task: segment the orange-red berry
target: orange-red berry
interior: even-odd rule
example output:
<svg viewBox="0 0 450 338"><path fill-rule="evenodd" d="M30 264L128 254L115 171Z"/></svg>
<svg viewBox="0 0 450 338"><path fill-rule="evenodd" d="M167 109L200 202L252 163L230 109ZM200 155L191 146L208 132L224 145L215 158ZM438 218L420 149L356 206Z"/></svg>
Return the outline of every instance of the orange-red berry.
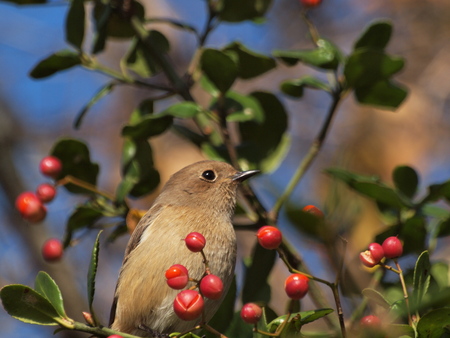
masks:
<svg viewBox="0 0 450 338"><path fill-rule="evenodd" d="M212 274L209 274L202 278L200 282L200 286L199 287L202 294L206 297L214 300L218 299L222 296L223 292L223 283L221 279L217 276Z"/></svg>
<svg viewBox="0 0 450 338"><path fill-rule="evenodd" d="M61 173L62 169L62 165L61 160L54 156L45 156L41 161L39 167L42 174L48 177L50 177L54 179L57 179Z"/></svg>
<svg viewBox="0 0 450 338"><path fill-rule="evenodd" d="M43 183L38 186L36 191L36 195L42 203L48 203L52 201L55 198L56 194L56 190L54 186L50 184L46 183Z"/></svg>
<svg viewBox="0 0 450 338"><path fill-rule="evenodd" d="M52 239L48 239L44 244L42 248L42 254L44 259L48 262L54 262L58 261L62 258L63 254L63 247L62 243L59 239L53 238Z"/></svg>
<svg viewBox="0 0 450 338"><path fill-rule="evenodd" d="M188 270L184 266L179 264L175 264L170 267L170 268L166 270L165 275L168 286L174 289L183 289L187 284L189 280Z"/></svg>
<svg viewBox="0 0 450 338"><path fill-rule="evenodd" d="M30 192L24 192L17 197L15 203L16 208L24 219L30 222L35 223L42 221L46 216L47 211L45 207L40 200L34 193Z"/></svg>
<svg viewBox="0 0 450 338"><path fill-rule="evenodd" d="M193 290L183 290L177 295L174 301L173 306L174 311L179 318L183 320L189 321L198 318L201 314L203 310L204 306L204 302L203 298L197 291Z"/></svg>
<svg viewBox="0 0 450 338"><path fill-rule="evenodd" d="M389 259L392 258L396 258L401 256L403 252L403 248L402 244L399 239L395 236L391 236L391 237L386 238L383 243L382 246L384 252L384 256Z"/></svg>
<svg viewBox="0 0 450 338"><path fill-rule="evenodd" d="M204 248L206 244L206 240L204 236L201 234L197 232L191 232L186 236L185 241L187 247L190 251L195 252L199 252Z"/></svg>
<svg viewBox="0 0 450 338"><path fill-rule="evenodd" d="M257 305L253 303L246 303L242 308L240 314L241 318L247 323L252 324L256 324L260 319L262 315L262 308Z"/></svg>
<svg viewBox="0 0 450 338"><path fill-rule="evenodd" d="M303 208L303 211L310 213L320 218L323 218L324 216L324 214L320 209L313 205L308 205Z"/></svg>
<svg viewBox="0 0 450 338"><path fill-rule="evenodd" d="M289 298L297 300L302 298L305 296L309 289L309 283L308 285L309 280L308 277L307 277L302 274L291 274L285 281L285 291Z"/></svg>
<svg viewBox="0 0 450 338"><path fill-rule="evenodd" d="M256 235L261 246L267 249L274 249L278 248L282 241L282 235L281 231L277 228L273 226L263 226L258 230Z"/></svg>

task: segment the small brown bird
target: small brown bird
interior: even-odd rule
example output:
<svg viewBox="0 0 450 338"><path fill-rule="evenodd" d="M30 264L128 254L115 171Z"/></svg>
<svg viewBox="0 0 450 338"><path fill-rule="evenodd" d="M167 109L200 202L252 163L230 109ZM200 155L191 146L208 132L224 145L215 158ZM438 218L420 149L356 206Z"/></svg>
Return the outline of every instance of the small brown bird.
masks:
<svg viewBox="0 0 450 338"><path fill-rule="evenodd" d="M255 170L239 172L227 163L215 161L201 161L188 166L174 174L166 184L152 206L139 222L128 243L116 288L110 321L112 329L144 337L150 337L154 334L163 334L186 331L200 322L202 318L192 321L183 321L177 317L173 310L173 302L179 290L173 290L166 283L165 272L171 265L182 264L188 269L190 277L200 279L205 270L202 257L199 253L193 253L187 249L183 240L189 232L200 232L206 239L205 254L208 260L211 272L222 279L224 286L223 297L218 300L205 299L205 319L209 320L217 310L233 279L236 257L236 237L231 221L235 206L237 190L239 183L259 172Z"/></svg>

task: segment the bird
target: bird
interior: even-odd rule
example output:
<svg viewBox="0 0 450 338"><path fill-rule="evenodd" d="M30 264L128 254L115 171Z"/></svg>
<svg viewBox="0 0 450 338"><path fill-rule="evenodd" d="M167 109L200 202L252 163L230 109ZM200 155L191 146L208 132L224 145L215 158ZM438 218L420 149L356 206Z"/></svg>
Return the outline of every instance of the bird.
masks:
<svg viewBox="0 0 450 338"><path fill-rule="evenodd" d="M204 321L208 321L218 309L234 277L234 270L236 262L236 236L232 223L232 218L236 204L237 189L241 182L258 173L258 170L239 171L229 164L224 162L207 160L188 165L171 176L150 208L141 219L132 234L126 248L116 287L110 318L110 327L115 330L143 337L149 337L165 335L175 332L183 332L192 328L200 322L202 318L191 321L184 321L178 318L173 310L173 302L179 290L173 290L166 284L165 271L174 264L182 264L188 269L190 278L201 278L205 271L202 255L189 251L183 240L190 232L199 232L207 239L204 251L211 272L222 279L224 290L222 297L218 300L205 299Z"/></svg>

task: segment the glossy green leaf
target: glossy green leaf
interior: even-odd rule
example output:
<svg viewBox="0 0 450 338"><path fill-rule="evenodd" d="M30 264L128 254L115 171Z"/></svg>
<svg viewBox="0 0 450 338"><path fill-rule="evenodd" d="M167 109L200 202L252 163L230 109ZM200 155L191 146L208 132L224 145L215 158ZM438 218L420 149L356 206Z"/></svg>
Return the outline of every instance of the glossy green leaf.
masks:
<svg viewBox="0 0 450 338"><path fill-rule="evenodd" d="M106 45L106 41L108 36L108 32L107 28L109 19L112 14L113 10L111 6L105 5L98 1L95 3L94 10L94 27L95 27L92 46L92 53L97 54L103 51Z"/></svg>
<svg viewBox="0 0 450 338"><path fill-rule="evenodd" d="M276 66L275 60L265 55L257 53L249 49L242 44L238 42L233 42L233 43L225 47L223 51L230 51L234 52L237 56L238 73L238 77L245 79L250 79L261 75L275 68Z"/></svg>
<svg viewBox="0 0 450 338"><path fill-rule="evenodd" d="M416 193L419 182L419 178L417 172L412 168L408 166L397 166L393 172L393 180L396 188L405 195L411 199Z"/></svg>
<svg viewBox="0 0 450 338"><path fill-rule="evenodd" d="M236 79L238 75L238 67L234 60L230 56L225 53L218 50L212 49L205 49L201 55L200 64L201 68L203 72L214 85L217 89L223 93L227 92L231 87Z"/></svg>
<svg viewBox="0 0 450 338"><path fill-rule="evenodd" d="M66 70L82 63L79 54L73 51L69 50L62 50L57 52L42 60L31 70L30 75L32 78L39 79L47 77L61 71Z"/></svg>
<svg viewBox="0 0 450 338"><path fill-rule="evenodd" d="M94 314L93 304L95 292L95 285L96 277L98 266L98 260L100 248L100 236L103 231L99 231L95 241L91 255L87 278L87 291L89 311L95 319L95 312Z"/></svg>
<svg viewBox="0 0 450 338"><path fill-rule="evenodd" d="M242 297L242 301L244 304L250 302L260 302L266 304L270 301L271 293L270 287L267 281L267 279L274 265L277 254L275 250L267 250L260 246L259 243L255 243L252 254L252 260L250 265L247 269L245 275Z"/></svg>
<svg viewBox="0 0 450 338"><path fill-rule="evenodd" d="M224 21L233 22L239 22L247 20L255 20L259 19L265 15L271 4L273 0L222 0L222 6L219 10L218 16L220 20Z"/></svg>
<svg viewBox="0 0 450 338"><path fill-rule="evenodd" d="M448 336L448 331L447 329L450 325L450 308L439 308L431 311L421 317L417 325L418 338L440 338Z"/></svg>
<svg viewBox="0 0 450 338"><path fill-rule="evenodd" d="M229 91L225 96L222 109L228 112L227 119L228 122L237 122L254 121L258 123L262 123L265 117L264 112L258 100L250 95L242 95L238 93L233 91ZM212 102L214 102L210 109L211 110L215 110L219 109L217 100Z"/></svg>
<svg viewBox="0 0 450 338"><path fill-rule="evenodd" d="M9 315L23 322L41 325L58 325L62 318L50 302L44 296L27 286L15 284L17 285L7 285L0 290L0 296L3 306Z"/></svg>
<svg viewBox="0 0 450 338"><path fill-rule="evenodd" d="M372 302L377 304L386 309L390 309L390 304L388 301L381 293L374 289L370 288L366 288L362 290L362 294Z"/></svg>
<svg viewBox="0 0 450 338"><path fill-rule="evenodd" d="M404 86L401 86L391 81L383 80L376 82L371 85L362 87L355 87L355 96L358 102L364 104L370 105L386 109L395 109L399 107L407 97L408 91Z"/></svg>
<svg viewBox="0 0 450 338"><path fill-rule="evenodd" d="M67 317L64 308L63 300L61 292L59 288L55 282L46 272L40 271L36 277L35 282L35 291L47 299L61 317Z"/></svg>
<svg viewBox="0 0 450 338"><path fill-rule="evenodd" d="M439 206L430 204L427 204L422 206L421 210L424 215L443 220L450 218L450 210L447 209Z"/></svg>
<svg viewBox="0 0 450 338"><path fill-rule="evenodd" d="M219 332L224 332L229 326L233 319L235 303L237 292L236 278L233 278L233 281L225 297L218 310L213 317L208 323L212 327ZM206 331L206 337L210 338L217 337L209 331Z"/></svg>
<svg viewBox="0 0 450 338"><path fill-rule="evenodd" d="M387 328L387 333L389 338L414 338L416 337L414 329L409 325L405 324L390 324Z"/></svg>
<svg viewBox="0 0 450 338"><path fill-rule="evenodd" d="M85 31L85 13L84 0L72 0L70 4L69 10L66 19L66 39L68 43L69 43L78 50L81 50L83 42Z"/></svg>
<svg viewBox="0 0 450 338"><path fill-rule="evenodd" d="M272 52L273 56L280 58L289 65L294 65L298 62L302 62L306 64L324 70L335 69L339 66L340 53L336 46L324 39L319 39L317 43L318 47L314 49L308 50L294 50L290 51L278 50Z"/></svg>
<svg viewBox="0 0 450 338"><path fill-rule="evenodd" d="M191 118L195 117L201 110L202 112L202 107L196 103L187 101L183 102L177 103L164 110L159 114L162 115L166 115L184 119Z"/></svg>
<svg viewBox="0 0 450 338"><path fill-rule="evenodd" d="M282 92L290 96L298 98L302 97L303 95L304 88L307 88L323 90L329 92L331 91L329 85L316 78L312 76L305 76L299 79L289 80L283 81L281 84L281 88Z"/></svg>
<svg viewBox="0 0 450 338"><path fill-rule="evenodd" d="M220 95L220 92L208 78L207 76L203 75L202 75L199 81L200 84L203 89L212 96L216 98Z"/></svg>
<svg viewBox="0 0 450 338"><path fill-rule="evenodd" d="M73 234L76 230L84 228L89 228L93 226L97 220L103 216L103 214L101 210L90 205L81 205L76 208L69 217L66 228L66 232L63 243L65 248L69 246L72 239Z"/></svg>
<svg viewBox="0 0 450 338"><path fill-rule="evenodd" d="M86 144L79 140L67 138L62 138L54 146L51 152L52 155L60 159L62 163L62 171L59 178L70 175L93 185L96 185L97 178L99 171L99 165L95 163L91 162L89 149ZM64 187L69 191L73 193L87 193L92 194L92 192L72 184L66 184Z"/></svg>
<svg viewBox="0 0 450 338"><path fill-rule="evenodd" d="M264 113L264 118L262 124L255 121L242 122L238 124L241 136L241 143L237 148L240 162L241 160L247 169L258 169L267 172L275 170L281 162L286 154L290 144L290 139L285 136L288 121L287 114L282 104L274 94L266 92L253 92L250 96L257 100Z"/></svg>
<svg viewBox="0 0 450 338"><path fill-rule="evenodd" d="M139 139L133 140L129 139L125 141L124 148L123 169L122 174L123 178L117 189L116 197L119 202L123 201L128 194L134 197L140 197L149 193L155 189L160 184L160 177L158 172L154 167L152 150L147 140L143 139ZM129 151L128 147L131 147L132 153L126 153Z"/></svg>
<svg viewBox="0 0 450 338"><path fill-rule="evenodd" d="M418 258L415 265L413 281L413 308L419 309L423 298L427 292L428 288L429 288L431 276L430 277L431 269L431 265L428 251L424 251Z"/></svg>
<svg viewBox="0 0 450 338"><path fill-rule="evenodd" d="M134 38L128 52L124 57L125 62L128 68L143 78L147 78L152 76L160 70L159 62L156 62L155 57L146 45L142 41L137 38ZM147 42L153 46L155 51L162 54L168 52L170 48L170 44L166 37L161 32L154 30L148 31Z"/></svg>
<svg viewBox="0 0 450 338"><path fill-rule="evenodd" d="M334 311L333 309L329 308L325 308L323 309L319 309L308 311L304 311L291 314L289 318L290 323L293 325L292 329L289 331L298 332L303 325L313 322L317 320L326 316ZM270 322L267 326L269 332L275 332L278 327L286 320L287 315L283 315Z"/></svg>
<svg viewBox="0 0 450 338"><path fill-rule="evenodd" d="M348 85L353 88L374 86L378 82L389 79L393 75L399 72L404 66L404 58L389 55L380 50L366 49L358 49L351 54L347 60L344 70L344 74Z"/></svg>
<svg viewBox="0 0 450 338"><path fill-rule="evenodd" d="M383 20L372 23L368 26L360 37L356 40L354 47L355 50L359 48L365 48L378 49L383 50L387 45L391 37L392 33L392 25L390 21Z"/></svg>
<svg viewBox="0 0 450 338"><path fill-rule="evenodd" d="M324 171L335 178L347 184L349 187L366 196L384 204L397 208L404 208L411 207L411 202L402 196L398 195L395 190L380 182L378 178L373 176L365 176L352 173L343 169L335 168L330 168Z"/></svg>
<svg viewBox="0 0 450 338"><path fill-rule="evenodd" d="M101 99L111 93L114 88L116 84L116 82L108 82L108 83L101 87L100 89L81 110L78 114L76 118L74 124L74 126L77 130L81 125L82 121L89 110L89 109Z"/></svg>

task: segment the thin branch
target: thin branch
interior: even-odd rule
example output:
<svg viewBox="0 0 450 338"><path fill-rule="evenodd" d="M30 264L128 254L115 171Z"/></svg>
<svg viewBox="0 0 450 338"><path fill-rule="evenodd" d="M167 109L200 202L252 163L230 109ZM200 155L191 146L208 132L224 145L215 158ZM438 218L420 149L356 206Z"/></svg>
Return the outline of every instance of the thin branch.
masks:
<svg viewBox="0 0 450 338"><path fill-rule="evenodd" d="M70 175L68 175L63 178L57 181L56 184L57 186L60 185L72 184L85 189L94 193L102 196L106 198L111 201L115 201L115 196L106 192L105 192L98 190L96 186Z"/></svg>

